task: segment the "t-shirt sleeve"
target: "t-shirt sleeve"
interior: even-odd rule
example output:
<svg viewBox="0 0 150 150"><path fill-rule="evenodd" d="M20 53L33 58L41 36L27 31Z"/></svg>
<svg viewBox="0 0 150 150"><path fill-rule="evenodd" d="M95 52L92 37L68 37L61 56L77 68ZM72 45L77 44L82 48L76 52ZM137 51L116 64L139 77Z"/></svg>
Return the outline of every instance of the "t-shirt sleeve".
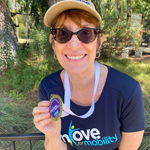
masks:
<svg viewBox="0 0 150 150"><path fill-rule="evenodd" d="M46 91L44 87L42 81L39 86L39 100L41 101L48 100L49 99Z"/></svg>
<svg viewBox="0 0 150 150"><path fill-rule="evenodd" d="M121 131L126 132L135 132L143 130L146 128L146 117L144 108L144 104L142 91L140 85L138 84L133 93L129 98L127 101L126 99L122 106L122 111L120 120L121 124Z"/></svg>
<svg viewBox="0 0 150 150"><path fill-rule="evenodd" d="M49 101L51 97L52 94L57 94L61 96L62 98L63 96L63 85L60 78L60 74L61 70L59 71L54 73L50 75L49 75L42 80L39 86L39 100L42 101L48 100Z"/></svg>

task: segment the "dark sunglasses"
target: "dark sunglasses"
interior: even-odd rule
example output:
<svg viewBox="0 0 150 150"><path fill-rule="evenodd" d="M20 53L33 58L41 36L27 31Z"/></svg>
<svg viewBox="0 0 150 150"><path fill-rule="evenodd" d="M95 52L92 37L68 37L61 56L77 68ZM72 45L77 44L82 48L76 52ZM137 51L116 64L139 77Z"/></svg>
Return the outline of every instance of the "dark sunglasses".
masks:
<svg viewBox="0 0 150 150"><path fill-rule="evenodd" d="M63 28L53 28L55 29L51 29L51 33L56 41L60 43L66 43L73 37L71 36L75 34L76 36L77 34L78 39L82 42L88 44L86 43L90 43L94 41L96 37L99 33L103 33L98 29L94 28L84 28L76 32L73 32L67 29Z"/></svg>

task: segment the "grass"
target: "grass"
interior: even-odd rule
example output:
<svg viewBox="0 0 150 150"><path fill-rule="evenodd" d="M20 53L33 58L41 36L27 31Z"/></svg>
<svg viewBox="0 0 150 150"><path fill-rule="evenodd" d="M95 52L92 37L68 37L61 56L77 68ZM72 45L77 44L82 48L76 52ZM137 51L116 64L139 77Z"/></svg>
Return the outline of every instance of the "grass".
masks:
<svg viewBox="0 0 150 150"><path fill-rule="evenodd" d="M6 70L6 73L2 72L0 75L2 80L0 80L0 87L0 103L1 101L0 108L0 118L1 122L0 127L0 134L19 133L32 133L39 132L35 128L32 121L33 119L31 114L33 107L37 105L38 101L38 86L37 86L44 76L57 70L61 68L60 67L57 62L47 62L49 61L42 62L38 62L38 66L32 59L29 59L27 68L25 68L21 71L18 69ZM112 59L108 61L103 61L99 59L98 61L103 64L109 65L110 66L131 76L138 81L141 85L143 92L145 107L147 118L147 129L150 130L150 73L150 59L146 62L142 60L135 61L128 59ZM150 150L150 138L146 136L143 140L141 147L141 150ZM37 142L33 141L33 149L43 149L43 141L39 141ZM18 149L25 150L27 149L27 142L17 142ZM7 148L11 144L8 142L1 142L0 147ZM26 92L22 90L19 91L19 89L30 89L30 91ZM37 74L33 77L34 72ZM30 81L30 85L26 83ZM11 88L7 86L11 84ZM25 77L30 77L28 79Z"/></svg>
<svg viewBox="0 0 150 150"><path fill-rule="evenodd" d="M14 100L5 94L1 94L3 93L1 91L0 98L1 96L0 103L1 101L0 108L0 134L10 134L29 133L35 133L39 132L35 127L33 123L33 119L32 112L34 105L33 103L27 101L19 102ZM15 144L18 150L20 150L18 149L24 150L28 149L28 145L27 141L23 142L16 142L16 144ZM43 145L43 141L33 141L33 149L39 149L39 147L41 147L40 150L42 150ZM11 144L10 142L6 142L0 141L0 149L5 149L9 148Z"/></svg>

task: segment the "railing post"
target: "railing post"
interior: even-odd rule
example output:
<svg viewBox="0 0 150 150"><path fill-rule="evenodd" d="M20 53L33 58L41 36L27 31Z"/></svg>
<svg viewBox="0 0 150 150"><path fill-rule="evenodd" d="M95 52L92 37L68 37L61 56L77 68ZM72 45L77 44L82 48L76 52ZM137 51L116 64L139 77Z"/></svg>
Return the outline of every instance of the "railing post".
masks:
<svg viewBox="0 0 150 150"><path fill-rule="evenodd" d="M28 140L28 149L31 150L32 150L32 147L31 140Z"/></svg>
<svg viewBox="0 0 150 150"><path fill-rule="evenodd" d="M15 150L15 141L11 141L11 150Z"/></svg>

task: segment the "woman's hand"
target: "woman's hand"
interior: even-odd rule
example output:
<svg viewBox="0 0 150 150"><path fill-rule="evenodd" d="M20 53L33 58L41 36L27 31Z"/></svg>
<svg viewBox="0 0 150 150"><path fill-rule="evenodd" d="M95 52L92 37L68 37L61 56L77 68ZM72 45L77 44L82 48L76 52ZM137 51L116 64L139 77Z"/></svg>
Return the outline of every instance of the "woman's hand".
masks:
<svg viewBox="0 0 150 150"><path fill-rule="evenodd" d="M49 107L50 103L49 101L42 101L38 103L38 106L33 109L34 118L33 121L37 129L39 130L46 135L51 137L55 137L59 136L60 138L61 124L61 119L60 119L57 121L52 121L50 117Z"/></svg>

